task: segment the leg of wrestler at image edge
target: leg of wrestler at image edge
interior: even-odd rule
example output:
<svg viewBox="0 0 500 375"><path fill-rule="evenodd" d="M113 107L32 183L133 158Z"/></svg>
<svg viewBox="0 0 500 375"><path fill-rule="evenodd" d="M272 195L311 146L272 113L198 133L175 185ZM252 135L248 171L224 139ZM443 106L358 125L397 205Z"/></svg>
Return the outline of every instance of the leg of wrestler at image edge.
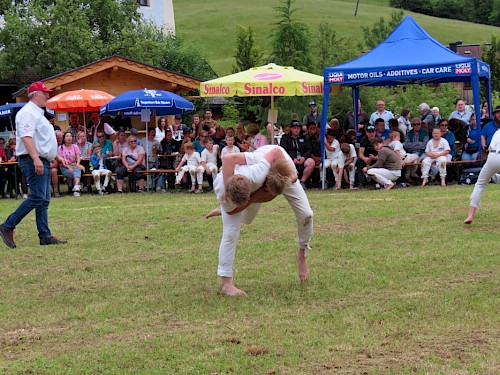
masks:
<svg viewBox="0 0 500 375"><path fill-rule="evenodd" d="M496 173L500 171L500 154L493 154L489 155L488 159L484 166L483 166L479 175L473 191L470 197L470 202L469 213L467 217L464 222L466 224L471 224L474 219L475 213L479 206L483 193L490 181L492 176Z"/></svg>
<svg viewBox="0 0 500 375"><path fill-rule="evenodd" d="M294 212L297 224L299 248L296 259L297 259L299 276L301 282L305 282L307 280L309 272L307 262L307 250L311 249L310 245L310 241L313 231L313 212L310 206L306 193L301 187L300 182L298 180L282 193Z"/></svg>
<svg viewBox="0 0 500 375"><path fill-rule="evenodd" d="M241 220L243 215L242 211L233 215L229 215L222 210L222 216L223 232L219 250L219 261L217 275L221 277L221 293L229 295L245 295L245 292L235 287L233 281L233 271L234 261L237 243L239 239L240 234Z"/></svg>

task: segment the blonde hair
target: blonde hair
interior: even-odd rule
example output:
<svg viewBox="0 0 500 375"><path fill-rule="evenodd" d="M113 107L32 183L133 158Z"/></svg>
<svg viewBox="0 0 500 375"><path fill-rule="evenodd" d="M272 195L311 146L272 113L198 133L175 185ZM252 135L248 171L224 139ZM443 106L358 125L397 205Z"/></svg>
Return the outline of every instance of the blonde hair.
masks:
<svg viewBox="0 0 500 375"><path fill-rule="evenodd" d="M296 180L297 176L297 171L294 165L289 161L285 159L279 159L272 164L269 171L266 182L267 189L274 195L279 195Z"/></svg>
<svg viewBox="0 0 500 375"><path fill-rule="evenodd" d="M242 175L233 175L229 180L226 185L225 190L225 197L228 201L233 203L238 206L241 206L245 204L249 201L251 195L252 185L251 181L246 177Z"/></svg>
<svg viewBox="0 0 500 375"><path fill-rule="evenodd" d="M390 139L392 140L396 138L396 137L401 135L400 134L398 131L391 131L390 134Z"/></svg>
<svg viewBox="0 0 500 375"><path fill-rule="evenodd" d="M184 144L184 148L187 149L194 149L194 144L191 142L187 142Z"/></svg>
<svg viewBox="0 0 500 375"><path fill-rule="evenodd" d="M341 147L341 152L345 154L351 153L350 152L350 145L347 143L343 143Z"/></svg>

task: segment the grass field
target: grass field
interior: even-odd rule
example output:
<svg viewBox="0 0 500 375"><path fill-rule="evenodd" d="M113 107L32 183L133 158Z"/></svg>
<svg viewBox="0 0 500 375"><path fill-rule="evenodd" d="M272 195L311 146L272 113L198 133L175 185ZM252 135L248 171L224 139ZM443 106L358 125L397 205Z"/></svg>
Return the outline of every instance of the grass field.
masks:
<svg viewBox="0 0 500 375"><path fill-rule="evenodd" d="M265 205L252 225L243 227L237 258L236 284L249 293L247 297L228 297L218 294L218 281L215 274L221 229L219 218L206 220L203 214L216 205L215 195L157 194L67 197L51 200L50 220L53 233L70 241L67 246L39 247L32 214L16 230L17 249L11 250L1 244L0 255L0 373L11 374L227 374L499 374L499 281L500 185L490 185L483 198L483 205L472 226L463 226L472 187L455 185L443 189L435 186L384 191L307 191L315 216L315 233L309 255L310 279L304 286L299 284L294 257L296 251L294 219L283 197ZM19 204L17 200L0 201L1 220Z"/></svg>
<svg viewBox="0 0 500 375"><path fill-rule="evenodd" d="M278 13L273 8L279 5L279 0L218 0L214 2L202 0L174 0L176 32L187 40L199 44L203 50L214 70L220 75L230 74L235 61L234 57L236 46L236 33L237 25L252 26L255 32L256 44L265 51L267 57L270 53L270 36ZM362 26L371 26L382 17L388 20L390 14L396 9L388 7L388 0L361 0L356 18L354 14L356 0L297 0L294 4L294 8L301 8L295 16L314 29L322 20L330 22L339 35L355 37L362 41ZM423 28L444 45L460 40L464 43L482 43L491 42L491 35L500 35L500 28L496 27L426 16L405 11L405 15L412 15Z"/></svg>

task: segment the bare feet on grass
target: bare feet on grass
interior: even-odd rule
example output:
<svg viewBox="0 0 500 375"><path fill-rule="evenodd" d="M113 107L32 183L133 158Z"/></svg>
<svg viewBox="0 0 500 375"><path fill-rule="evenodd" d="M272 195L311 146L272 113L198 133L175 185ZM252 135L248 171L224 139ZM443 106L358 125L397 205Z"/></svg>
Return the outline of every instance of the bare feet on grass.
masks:
<svg viewBox="0 0 500 375"><path fill-rule="evenodd" d="M234 286L232 277L222 277L221 280L221 293L227 295L231 296L240 295L246 295L246 292L237 288Z"/></svg>
<svg viewBox="0 0 500 375"><path fill-rule="evenodd" d="M296 257L298 265L298 269L299 277L302 283L307 282L309 272L308 269L306 251L305 249L299 249L299 250Z"/></svg>
<svg viewBox="0 0 500 375"><path fill-rule="evenodd" d="M208 218L217 216L221 216L221 211L219 207L217 208L212 210L206 214L206 218L208 219Z"/></svg>
<svg viewBox="0 0 500 375"><path fill-rule="evenodd" d="M464 221L464 224L471 224L473 222L475 214L476 208L477 207L470 206L469 211L469 213L467 217Z"/></svg>
<svg viewBox="0 0 500 375"><path fill-rule="evenodd" d="M427 185L428 181L428 179L427 178L423 178L422 183L421 187L422 186L423 187Z"/></svg>

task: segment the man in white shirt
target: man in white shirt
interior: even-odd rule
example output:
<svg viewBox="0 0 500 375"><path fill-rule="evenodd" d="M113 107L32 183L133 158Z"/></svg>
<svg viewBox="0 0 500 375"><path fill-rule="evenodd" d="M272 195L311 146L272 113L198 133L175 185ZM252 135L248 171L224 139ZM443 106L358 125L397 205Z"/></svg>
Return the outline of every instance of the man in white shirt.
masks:
<svg viewBox="0 0 500 375"><path fill-rule="evenodd" d="M57 140L52 126L44 115L44 110L51 91L43 82L35 82L28 87L28 94L29 102L16 114L16 140L17 146L16 153L19 158L19 167L25 176L30 187L30 194L7 219L0 227L0 234L5 244L12 249L16 247L13 236L15 227L34 209L40 245L55 245L68 243L66 241L58 239L52 235L48 225L48 208L50 201L50 162L55 159L67 167L66 161L57 152Z"/></svg>
<svg viewBox="0 0 500 375"><path fill-rule="evenodd" d="M371 115L369 120L369 124L374 125L375 125L375 121L379 118L383 119L385 123L385 129L389 129L388 121L394 117L393 113L387 110L385 110L385 102L382 100L378 100L376 106L377 104L377 111L376 111Z"/></svg>
<svg viewBox="0 0 500 375"><path fill-rule="evenodd" d="M220 204L223 224L223 234L219 250L219 259L218 274L221 278L222 293L229 295L245 295L245 292L235 287L233 283L233 268L236 246L239 238L241 223L250 224L258 213L261 203L273 200L277 196L267 189L268 184L270 190L274 190L269 181L265 183L275 171L270 171L272 165L285 164L289 163L291 172L294 176L287 181L287 186L283 191L283 195L288 201L296 216L298 232L299 249L296 257L298 264L300 280L304 283L308 277L308 270L306 256L306 251L310 249L309 244L313 229L313 213L306 195L297 178L294 165L287 153L280 146L268 145L262 147L251 153L229 154L224 157L222 169L214 183L214 190ZM248 194L252 193L250 200L236 204L227 198L232 196L230 189L233 178L238 179L246 179L250 183Z"/></svg>

